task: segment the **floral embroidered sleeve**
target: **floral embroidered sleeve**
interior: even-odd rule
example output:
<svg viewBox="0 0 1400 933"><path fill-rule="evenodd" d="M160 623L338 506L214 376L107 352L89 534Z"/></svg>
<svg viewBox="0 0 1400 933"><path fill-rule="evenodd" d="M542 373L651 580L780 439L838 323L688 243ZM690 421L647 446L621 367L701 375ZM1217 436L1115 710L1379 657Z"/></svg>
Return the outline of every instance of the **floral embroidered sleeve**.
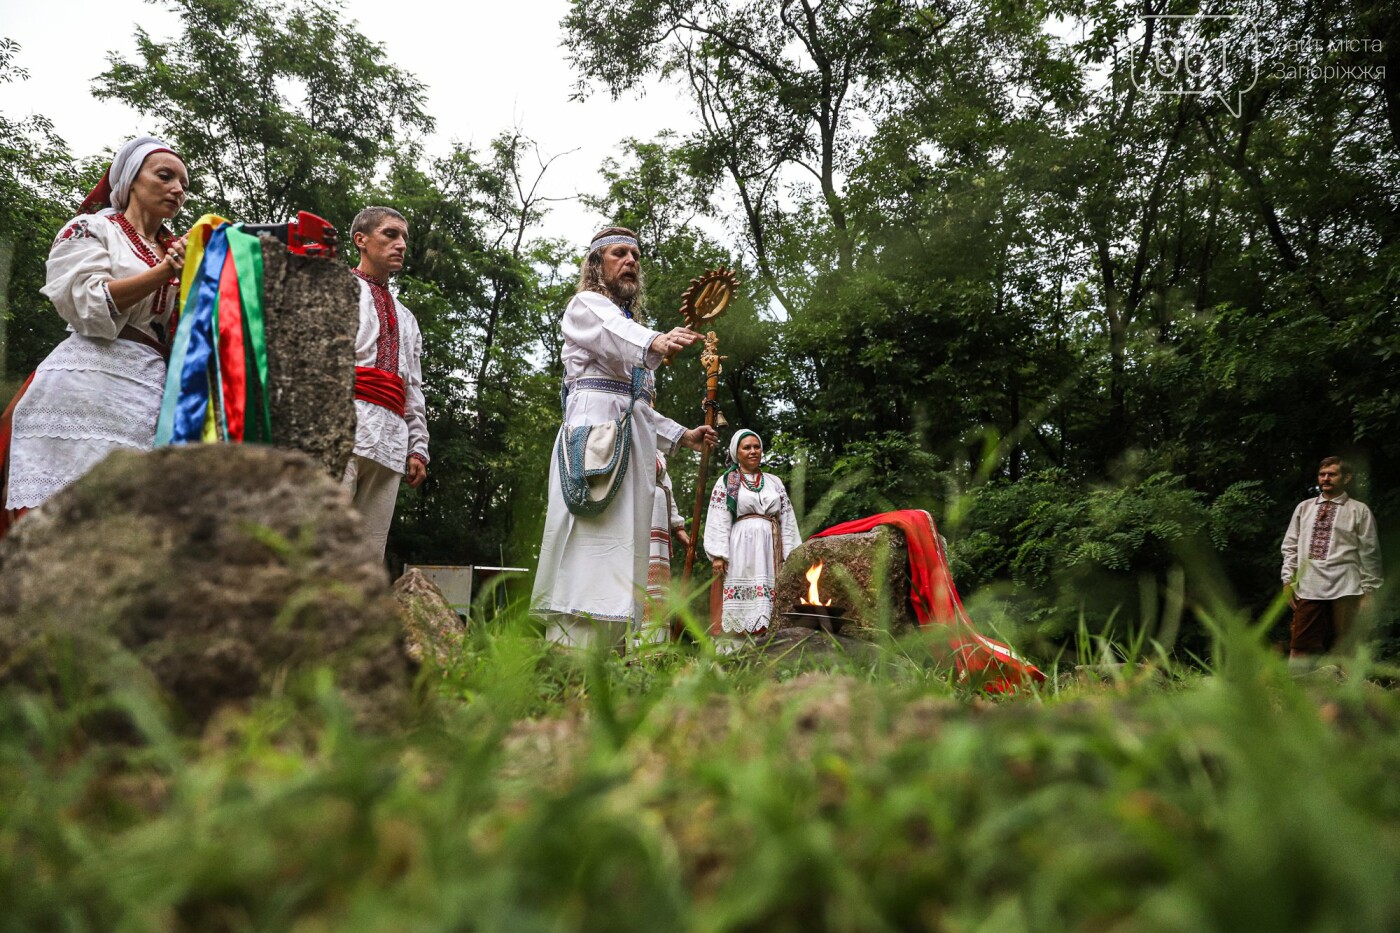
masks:
<svg viewBox="0 0 1400 933"><path fill-rule="evenodd" d="M46 266L46 282L41 292L51 300L61 317L80 335L114 340L130 316L118 310L108 291L107 284L114 277L110 242L104 235L111 225L94 217L78 217L69 222L54 240Z"/></svg>
<svg viewBox="0 0 1400 933"><path fill-rule="evenodd" d="M728 560L730 553L729 540L732 518L727 507L723 476L715 484L710 498L703 538L706 553L711 559L718 558Z"/></svg>

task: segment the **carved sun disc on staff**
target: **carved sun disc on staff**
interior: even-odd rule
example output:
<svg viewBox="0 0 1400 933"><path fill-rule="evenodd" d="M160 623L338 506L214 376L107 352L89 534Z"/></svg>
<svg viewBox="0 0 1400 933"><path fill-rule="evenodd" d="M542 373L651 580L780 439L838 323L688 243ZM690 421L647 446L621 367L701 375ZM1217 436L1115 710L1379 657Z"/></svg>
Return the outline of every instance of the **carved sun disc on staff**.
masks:
<svg viewBox="0 0 1400 933"><path fill-rule="evenodd" d="M700 325L714 320L724 313L739 283L733 271L724 266L707 271L699 277L692 279L690 285L683 294L680 312L691 329L700 330Z"/></svg>
<svg viewBox="0 0 1400 933"><path fill-rule="evenodd" d="M702 326L715 320L724 313L739 283L734 273L725 266L707 271L700 276L692 279L690 285L682 295L680 314L684 317L686 327L697 332L703 332ZM665 356L666 365L670 365L676 354L674 350Z"/></svg>

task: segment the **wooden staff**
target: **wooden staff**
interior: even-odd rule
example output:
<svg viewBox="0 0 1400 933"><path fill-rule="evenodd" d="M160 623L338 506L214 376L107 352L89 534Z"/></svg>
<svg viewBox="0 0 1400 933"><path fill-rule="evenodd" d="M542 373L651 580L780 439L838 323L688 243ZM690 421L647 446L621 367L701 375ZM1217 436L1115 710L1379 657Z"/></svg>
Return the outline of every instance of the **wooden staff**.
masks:
<svg viewBox="0 0 1400 933"><path fill-rule="evenodd" d="M718 404L718 386L724 357L719 356L717 349L718 341L716 332L710 331L706 336L700 362L706 374L706 396L703 405L706 425L715 429L723 423ZM701 454L691 526L690 540L687 548L682 583L688 584L692 575L703 509L706 502L706 488L708 476L708 466L711 452L710 445L706 445Z"/></svg>
<svg viewBox="0 0 1400 933"><path fill-rule="evenodd" d="M688 328L698 332L724 313L739 283L732 270L719 266L692 280L682 297L681 313ZM722 427L725 422L718 406L718 383L723 357L718 356L718 335L712 330L707 332L701 360L706 376L706 394L704 404L705 424L712 428ZM688 586L691 579L706 498L710 447L702 449L690 534L683 574L683 585ZM722 578L716 577L711 581L710 608L712 624L718 618L722 600Z"/></svg>

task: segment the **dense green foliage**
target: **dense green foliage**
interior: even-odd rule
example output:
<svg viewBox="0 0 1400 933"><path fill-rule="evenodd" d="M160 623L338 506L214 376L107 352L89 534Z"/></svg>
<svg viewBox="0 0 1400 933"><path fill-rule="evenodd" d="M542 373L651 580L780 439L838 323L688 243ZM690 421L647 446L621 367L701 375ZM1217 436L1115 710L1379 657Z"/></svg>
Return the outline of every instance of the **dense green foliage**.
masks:
<svg viewBox="0 0 1400 933"><path fill-rule="evenodd" d="M727 360L721 399L730 422L759 429L796 496L804 530L893 507L925 507L938 517L965 590L997 597L1050 649L1079 627L1150 625L1149 590L1192 601L1221 574L1242 604L1260 610L1276 593L1277 543L1321 456L1339 452L1354 459L1392 556L1400 529L1400 397L1393 385L1400 306L1400 38L1382 3L1312 5L1276 0L1220 27L1224 43L1261 35L1259 74L1225 73L1244 96L1160 95L1135 78L1169 40L1133 6L1109 2L975 3L575 0L563 24L578 76L576 94L627 94L670 80L689 98L699 129L627 141L601 168L601 189L585 200L598 214L642 231L652 320L666 325L690 277L721 261L737 268L746 286L719 328ZM485 147L428 159L417 136L433 126L419 84L329 2L248 7L219 0L164 0L181 16L182 34L167 43L139 33L137 60L112 59L93 90L142 110L190 156L198 205L261 221L309 207L345 229L359 204L396 203L412 222L412 251L400 289L423 325L434 464L425 488L404 492L390 546L395 562L531 564L539 538L547 461L557 414L559 312L571 289L583 230L565 242L542 237L549 165L521 129L508 129ZM38 295L42 248L95 166L76 167L45 123L4 121L0 261L14 254L8 281L6 380L20 379L62 332ZM699 372L693 353L660 374L661 409L687 424L698 420ZM690 502L696 461L687 454L671 466L682 503ZM1186 568L1178 552L1185 543L1214 559ZM204 79L222 68L249 76L237 85ZM1316 64L1358 69L1342 79L1309 71ZM6 45L0 79L19 78Z"/></svg>
<svg viewBox="0 0 1400 933"><path fill-rule="evenodd" d="M1220 669L1153 678L1150 666L1079 684L1068 674L1041 694L997 704L969 695L923 664L917 643L887 650L877 664L773 677L768 666L677 652L625 664L616 658L558 655L527 627L480 626L451 669L425 673L419 722L402 735L359 732L325 676L289 680L282 696L220 719L197 741L182 738L157 703L139 693L58 703L9 693L0 698L0 930L973 930L1392 930L1399 921L1400 801L1393 775L1400 764L1400 701L1355 670L1348 685L1297 684L1244 627L1228 622L1214 651ZM140 725L136 744L99 744L85 725L112 707Z"/></svg>
<svg viewBox="0 0 1400 933"><path fill-rule="evenodd" d="M422 110L423 87L404 71L383 61L383 49L344 21L335 5L318 2L244 4L233 0L167 0L180 17L184 32L176 39L161 43L137 27L138 62L111 57L110 68L95 80L94 93L101 99L118 99L155 118L156 128L182 155L201 184L193 190L189 208L257 222L279 221L301 209L336 218L357 212L367 183L396 151L396 143L407 134L432 128L432 120Z"/></svg>

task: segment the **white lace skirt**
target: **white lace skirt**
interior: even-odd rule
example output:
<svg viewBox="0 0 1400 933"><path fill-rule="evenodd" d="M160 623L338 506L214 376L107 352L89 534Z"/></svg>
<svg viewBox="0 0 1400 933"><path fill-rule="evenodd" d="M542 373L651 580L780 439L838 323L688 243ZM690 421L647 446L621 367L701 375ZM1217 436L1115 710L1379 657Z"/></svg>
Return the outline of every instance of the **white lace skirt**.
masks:
<svg viewBox="0 0 1400 933"><path fill-rule="evenodd" d="M10 509L35 507L76 481L115 448L149 450L153 445L166 374L166 363L154 349L132 341L96 339L72 333L41 363L29 388L14 412L7 505Z"/></svg>
<svg viewBox="0 0 1400 933"><path fill-rule="evenodd" d="M768 521L746 520L735 522L730 531L730 555L723 590L722 629L725 634L751 634L767 630L772 623L777 568L774 563L773 525Z"/></svg>

